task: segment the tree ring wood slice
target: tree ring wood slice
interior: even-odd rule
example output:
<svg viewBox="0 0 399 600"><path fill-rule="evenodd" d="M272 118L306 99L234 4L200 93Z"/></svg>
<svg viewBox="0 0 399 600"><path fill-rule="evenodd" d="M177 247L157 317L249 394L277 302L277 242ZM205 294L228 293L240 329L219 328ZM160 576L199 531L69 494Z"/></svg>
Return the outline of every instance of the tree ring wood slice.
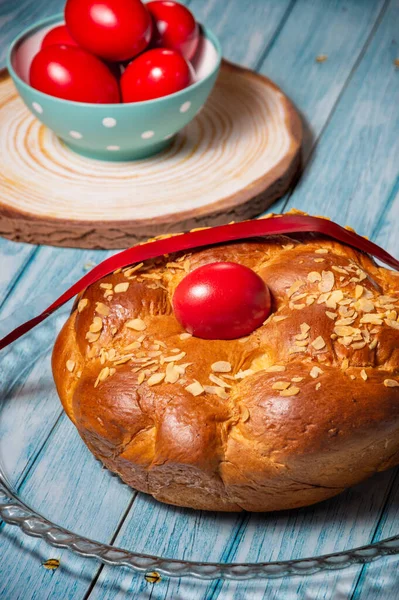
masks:
<svg viewBox="0 0 399 600"><path fill-rule="evenodd" d="M72 152L29 112L18 95L6 71L0 76L0 235L17 241L70 247L115 249L130 246L136 242L155 235L250 218L259 214L289 189L299 165L302 130L301 121L294 107L278 87L266 78L242 67L223 61L219 78L207 103L191 123L175 137L169 148L152 158L128 163L103 162L85 158Z"/></svg>

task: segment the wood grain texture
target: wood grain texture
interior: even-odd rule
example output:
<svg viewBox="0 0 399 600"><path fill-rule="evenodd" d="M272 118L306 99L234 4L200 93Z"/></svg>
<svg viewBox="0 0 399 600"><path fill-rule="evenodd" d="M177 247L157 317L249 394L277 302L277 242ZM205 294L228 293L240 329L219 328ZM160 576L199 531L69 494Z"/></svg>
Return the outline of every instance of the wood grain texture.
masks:
<svg viewBox="0 0 399 600"><path fill-rule="evenodd" d="M10 78L4 78L0 88L0 133L4 154L0 169L0 234L17 241L89 248L122 248L153 235L249 218L259 214L289 189L298 167L302 133L301 121L291 103L271 81L248 70L224 62L214 90L202 111L177 137L169 149L149 159L130 163L107 163L86 159L72 153L26 109L16 93Z"/></svg>
<svg viewBox="0 0 399 600"><path fill-rule="evenodd" d="M298 199L309 210L325 213L357 227L394 253L398 254L397 242L399 201L391 160L384 164L392 139L388 133L397 131L390 106L394 100L391 74L389 87L384 89L384 77L378 75L382 67L385 74L399 55L397 34L399 21L397 1L389 3L389 13L379 22L385 3L372 0L330 1L299 0L290 4L288 14L280 12L280 0L264 2L229 1L229 10L224 10L225 4L211 0L193 0L192 8L206 16L206 22L214 29L220 26L219 34L228 57L253 67L266 57L262 71L272 77L292 96L307 117L314 132L312 146L320 140L315 156L320 152L332 168L323 169L316 187L310 195L310 182L316 175L315 163L310 166L308 182ZM319 574L311 577L246 583L222 582L207 583L194 580L163 580L158 584L152 585L129 571L109 568L102 569L97 583L92 581L99 568L98 564L61 551L61 569L53 573L41 568L41 562L58 552L44 544L27 537L13 527L4 526L0 534L0 578L4 598L10 589L11 600L103 598L137 598L141 600L232 600L349 600L352 596L357 600L383 600L397 596L397 557L377 562L364 568L356 567L339 572ZM47 248L39 250L21 275L18 264L25 246L3 240L1 246L0 271L7 300L0 318L41 293L56 295L64 280L83 272L84 263L96 256L96 252L61 250ZM360 94L367 73L367 96L370 103L369 115L377 124L364 139L359 133L365 126L365 122L355 117L357 93L342 107L343 89L356 85ZM11 26L15 32L19 29L18 14L24 14L25 23L33 4L30 0L8 1L1 4L0 37ZM242 557L250 555L251 527L244 529L234 525L229 552L234 554L236 546ZM371 172L376 180L373 196L356 194L357 183L369 181L369 159L376 150L379 167ZM361 178L361 165L354 170L356 206L345 215L351 202L352 152L364 153L366 167ZM207 538L209 532L198 520L194 534L206 557L218 536ZM77 446L64 459L73 461L64 484L74 487L75 473L84 457ZM380 521L392 524L380 534L396 530L397 514L393 500L388 502ZM321 533L326 543L336 544L343 532L326 523ZM334 123L328 142L340 139L330 154L323 148L326 140L322 134L329 121ZM54 12L49 1L37 0L34 4L35 15ZM19 405L7 422L11 425L25 419L25 406ZM29 470L35 459L36 469L40 469L41 454L35 453L29 462L19 461L19 468L26 464ZM363 536L361 515L353 515L353 531L360 527ZM315 64L314 57L321 53L330 54L327 62ZM104 517L96 525L100 537L105 530ZM3 277L3 253L7 252L7 274ZM386 52L372 58L383 41ZM214 556L223 554L224 549L215 544ZM150 531L157 534L157 544L162 534L155 525ZM171 532L178 521L168 521L167 531ZM364 69L356 84L352 83L359 69ZM380 480L385 492L389 491L389 482ZM12 279L14 272L20 276L14 287ZM278 539L274 538L275 551L280 551ZM377 88L382 86L386 93L380 96ZM333 45L326 51L324 39ZM290 531L287 527L286 540L290 544ZM373 46L373 38L379 36L380 42ZM388 173L388 186L381 185ZM346 111L351 111L347 121L343 118ZM353 135L360 141L352 146ZM294 194L290 204L298 204ZM43 454L43 464L48 465L48 459ZM189 541L191 533L182 532ZM261 44L264 30L266 44ZM98 253L97 263L105 253ZM313 543L308 546L310 554L314 547ZM12 258L15 251L15 272ZM345 135L349 124L351 134ZM334 195L328 191L334 185Z"/></svg>

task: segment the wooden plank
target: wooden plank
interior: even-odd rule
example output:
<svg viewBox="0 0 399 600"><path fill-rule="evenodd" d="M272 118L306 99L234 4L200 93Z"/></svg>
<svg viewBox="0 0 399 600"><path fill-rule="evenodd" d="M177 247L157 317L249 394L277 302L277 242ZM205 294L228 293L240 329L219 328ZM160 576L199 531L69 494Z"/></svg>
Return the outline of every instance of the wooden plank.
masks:
<svg viewBox="0 0 399 600"><path fill-rule="evenodd" d="M222 43L223 56L227 59L255 69L267 49L272 43L289 14L295 2L291 0L273 0L266 2L247 2L231 1L227 4L218 0L191 0L190 7L197 20L207 25L220 39Z"/></svg>
<svg viewBox="0 0 399 600"><path fill-rule="evenodd" d="M64 413L47 441L38 461L35 462L19 489L20 496L51 519L80 534L106 542L110 542L117 526L134 495L133 491L95 461L81 441L77 432ZM64 550L54 549L40 540L28 538L15 528L3 525L1 533L0 597L27 600L35 598L59 598L74 600L82 597L98 567L98 563L93 560L88 560ZM61 566L54 575L40 565L49 558L60 558ZM53 390L53 404L57 407L58 401ZM46 420L47 414L42 412L42 421Z"/></svg>
<svg viewBox="0 0 399 600"><path fill-rule="evenodd" d="M35 246L13 242L0 238L0 307L11 290L15 285L28 263L33 257L36 250Z"/></svg>
<svg viewBox="0 0 399 600"><path fill-rule="evenodd" d="M338 107L331 119L318 144L317 150L307 171L290 199L287 208L293 206L306 211L324 214L343 224L353 225L361 234L371 235L374 231L385 204L388 200L396 183L399 170L397 158L399 154L399 141L397 133L399 126L399 114L397 108L397 100L399 93L399 81L397 70L393 62L392 39L396 37L399 14L399 3L395 0L390 5L360 65L342 96Z"/></svg>
<svg viewBox="0 0 399 600"><path fill-rule="evenodd" d="M6 56L9 45L18 33L33 23L53 14L61 13L65 4L65 0L26 0L20 1L10 0L6 0L0 3L0 27L1 33L0 56L0 68L5 66Z"/></svg>

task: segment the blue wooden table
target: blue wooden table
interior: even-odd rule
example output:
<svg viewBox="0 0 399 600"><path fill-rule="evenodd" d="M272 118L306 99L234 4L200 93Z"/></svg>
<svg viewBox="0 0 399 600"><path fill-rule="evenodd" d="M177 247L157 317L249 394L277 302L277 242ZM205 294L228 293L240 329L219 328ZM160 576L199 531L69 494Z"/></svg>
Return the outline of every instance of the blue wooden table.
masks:
<svg viewBox="0 0 399 600"><path fill-rule="evenodd" d="M295 207L315 214L324 214L343 224L349 224L399 257L399 68L396 62L399 58L399 0L228 0L190 0L189 5L199 20L207 23L220 37L226 57L265 74L276 82L292 98L307 123L302 178L294 191L275 205L275 212ZM163 579L155 585L131 571L105 567L27 537L14 527L0 523L0 597L5 600L16 600L136 598L157 600L274 599L334 599L399 599L398 559L393 557L339 571L299 578L235 582ZM19 304L34 304L43 307L47 299L57 296L67 282L81 277L90 262L97 263L106 256L105 252L28 246L0 239L0 320L12 313ZM46 427L35 428L35 419L18 413L21 409L15 406L12 415L4 415L16 429L22 421L31 423L13 443L16 471L21 473L20 485L30 486L31 470L40 471L44 488L47 479L53 476L51 459L46 451L46 439L56 428L57 414L49 414ZM62 9L63 0L0 0L0 66L4 65L7 46L13 37L28 24ZM393 470L381 479L380 507L373 535L357 540L361 543L396 534L399 527L399 510L396 502L389 502L399 483L399 478ZM57 425L58 447L68 458L67 477L73 478L82 458L66 420ZM128 531L117 532L122 501L128 502L130 492L123 487L122 498L106 498L111 511L103 523L102 537L111 541L118 532L121 546ZM78 491L66 485L62 495L47 499L51 518L62 520L64 502L81 502ZM250 544L234 547L238 543L233 534L229 559L249 560ZM93 518L100 513L107 490L99 489L93 498ZM41 563L54 556L61 558L61 567L56 571L45 570ZM343 533L333 528L324 532L334 549L334 539ZM93 531L93 522L75 524L83 531ZM27 450L35 447L34 468ZM361 532L363 524L354 517L354 527ZM309 547L308 554L312 554L316 547ZM210 535L200 530L197 535ZM208 542L204 537L204 553Z"/></svg>

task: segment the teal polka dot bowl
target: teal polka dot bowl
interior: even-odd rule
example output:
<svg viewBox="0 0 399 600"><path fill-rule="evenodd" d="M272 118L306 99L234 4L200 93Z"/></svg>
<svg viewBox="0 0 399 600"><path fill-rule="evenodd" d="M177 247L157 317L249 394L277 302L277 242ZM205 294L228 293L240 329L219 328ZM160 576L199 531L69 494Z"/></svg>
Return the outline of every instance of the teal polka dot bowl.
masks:
<svg viewBox="0 0 399 600"><path fill-rule="evenodd" d="M127 161L145 158L157 153L168 146L177 132L186 126L202 108L214 86L219 70L222 56L219 41L209 29L202 27L202 36L198 51L192 62L196 76L195 82L185 90L157 99L143 102L120 104L97 104L76 102L56 98L32 88L29 84L29 69L33 58L40 48L41 42L47 31L57 24L63 23L63 15L56 15L31 26L20 34L12 43L7 57L7 66L19 94L29 110L45 125L49 128L72 150L87 157L110 161Z"/></svg>

